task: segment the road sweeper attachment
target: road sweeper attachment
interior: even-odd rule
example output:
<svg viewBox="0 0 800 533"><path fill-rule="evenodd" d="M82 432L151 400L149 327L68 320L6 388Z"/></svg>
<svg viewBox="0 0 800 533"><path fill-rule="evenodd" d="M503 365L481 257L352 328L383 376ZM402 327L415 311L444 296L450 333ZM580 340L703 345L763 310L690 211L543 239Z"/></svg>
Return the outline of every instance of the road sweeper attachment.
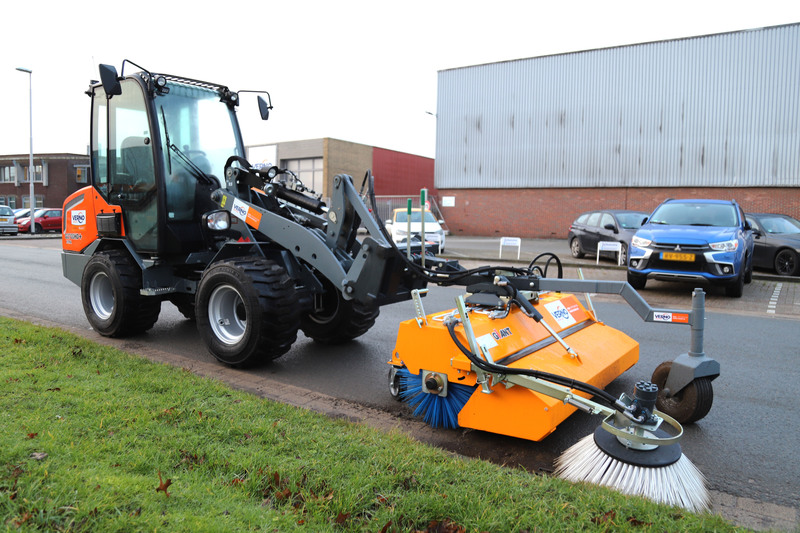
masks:
<svg viewBox="0 0 800 533"><path fill-rule="evenodd" d="M707 508L707 495L701 473L683 456L678 442L684 430L675 418L655 409L661 395L658 385L646 380L637 384L633 396L614 397L603 389L638 361L639 344L625 334L597 320L592 308L586 309L576 296L566 291L621 294L645 321L692 325L692 351L670 363L675 368L689 368L690 380L715 378L719 364L702 353L704 294L696 289L692 311L653 309L626 283L543 278L490 268L463 276L468 295L456 298L457 309L425 316L419 294L415 295L416 317L401 324L390 364L389 383L391 395L412 405L415 414L434 427L467 427L537 441L542 440L577 409L606 417L596 432L566 452L557 464L557 474L574 481L588 481L695 511ZM707 414L712 399L705 396L690 414L684 405L681 414L696 419Z"/></svg>

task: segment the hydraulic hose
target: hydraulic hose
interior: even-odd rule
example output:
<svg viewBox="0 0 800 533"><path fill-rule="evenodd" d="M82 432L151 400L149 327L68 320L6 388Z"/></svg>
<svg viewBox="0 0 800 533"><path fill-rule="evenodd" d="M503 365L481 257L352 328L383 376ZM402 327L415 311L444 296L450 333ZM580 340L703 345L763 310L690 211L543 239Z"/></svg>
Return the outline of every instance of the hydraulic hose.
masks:
<svg viewBox="0 0 800 533"><path fill-rule="evenodd" d="M488 362L479 358L468 348L461 343L455 332L456 321L450 321L447 326L450 337L458 348L475 366L486 372L506 374L524 375L548 381L593 395L599 400L611 407L620 410L617 398L604 390L587 383L555 374L536 370L513 368Z"/></svg>

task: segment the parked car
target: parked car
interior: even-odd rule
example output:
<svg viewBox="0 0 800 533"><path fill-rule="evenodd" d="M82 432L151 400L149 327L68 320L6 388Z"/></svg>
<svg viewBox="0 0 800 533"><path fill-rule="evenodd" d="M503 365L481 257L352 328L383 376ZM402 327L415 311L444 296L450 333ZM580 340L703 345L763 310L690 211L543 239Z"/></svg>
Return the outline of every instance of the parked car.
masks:
<svg viewBox="0 0 800 533"><path fill-rule="evenodd" d="M395 243L400 243L407 242L409 238L408 231L408 212L407 208L399 208L393 210L391 219L386 221L386 225L391 234L392 238ZM445 247L445 233L442 227L444 220L437 220L431 211L425 210L425 240L437 246L438 253L444 252ZM418 208L411 209L411 240L415 239L419 240L422 229L422 211Z"/></svg>
<svg viewBox="0 0 800 533"><path fill-rule="evenodd" d="M786 215L770 213L747 213L746 217L754 232L754 247L753 262L755 267L770 269L780 275L793 276L800 274L800 221L792 217Z"/></svg>
<svg viewBox="0 0 800 533"><path fill-rule="evenodd" d="M19 219L29 217L30 209L31 208L16 208L18 209L14 209L14 223L16 224Z"/></svg>
<svg viewBox="0 0 800 533"><path fill-rule="evenodd" d="M647 279L671 281L689 281L700 280L725 287L726 295L733 297L742 297L744 285L752 280L754 241L753 233L740 206L734 201L703 199L670 199L659 205L632 238L630 248L627 279L635 289L644 289Z"/></svg>
<svg viewBox="0 0 800 533"><path fill-rule="evenodd" d="M52 231L61 232L62 226L62 208L43 208L35 211L34 215L35 233L41 233L47 231ZM30 217L17 219L17 227L19 232L30 232Z"/></svg>
<svg viewBox="0 0 800 533"><path fill-rule="evenodd" d="M4 205L0 207L0 234L6 234L15 235L18 233L18 229L14 222L14 211L9 207Z"/></svg>
<svg viewBox="0 0 800 533"><path fill-rule="evenodd" d="M599 242L619 242L621 246L621 257L617 258L615 252L600 252L605 254L610 253L622 263L627 263L627 251L630 244L630 240L649 213L639 211L625 210L601 210L583 213L571 224L568 236L568 241L573 257L580 258L587 254L593 255L597 253Z"/></svg>

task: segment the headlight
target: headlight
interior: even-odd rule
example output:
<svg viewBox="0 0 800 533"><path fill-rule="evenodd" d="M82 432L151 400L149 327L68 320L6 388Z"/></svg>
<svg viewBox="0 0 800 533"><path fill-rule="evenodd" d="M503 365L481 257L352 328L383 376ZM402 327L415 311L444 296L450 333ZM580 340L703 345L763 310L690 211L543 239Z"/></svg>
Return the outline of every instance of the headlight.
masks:
<svg viewBox="0 0 800 533"><path fill-rule="evenodd" d="M642 248L646 247L650 245L652 241L647 239L642 238L637 236L634 236L631 241L631 242L633 246Z"/></svg>
<svg viewBox="0 0 800 533"><path fill-rule="evenodd" d="M214 211L204 216L207 227L211 230L216 231L220 231L229 229L231 224L230 213L227 211Z"/></svg>
<svg viewBox="0 0 800 533"><path fill-rule="evenodd" d="M730 240L726 241L714 243L710 243L710 247L714 250L719 251L725 251L729 252L737 250L738 246L738 240Z"/></svg>

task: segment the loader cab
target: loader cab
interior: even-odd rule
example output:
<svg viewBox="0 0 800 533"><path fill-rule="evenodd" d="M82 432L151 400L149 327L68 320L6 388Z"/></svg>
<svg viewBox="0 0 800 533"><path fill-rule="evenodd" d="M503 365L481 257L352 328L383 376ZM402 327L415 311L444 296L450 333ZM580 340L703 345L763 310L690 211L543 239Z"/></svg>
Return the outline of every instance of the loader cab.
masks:
<svg viewBox="0 0 800 533"><path fill-rule="evenodd" d="M214 208L209 193L223 186L224 167L230 155L244 157L244 148L234 109L239 97L224 87L204 82L142 72L120 78L113 67L102 66L101 82L90 87L92 102L91 155L93 185L107 203L121 208L121 230L137 252L152 256L187 255L207 247L201 225L201 215Z"/></svg>

